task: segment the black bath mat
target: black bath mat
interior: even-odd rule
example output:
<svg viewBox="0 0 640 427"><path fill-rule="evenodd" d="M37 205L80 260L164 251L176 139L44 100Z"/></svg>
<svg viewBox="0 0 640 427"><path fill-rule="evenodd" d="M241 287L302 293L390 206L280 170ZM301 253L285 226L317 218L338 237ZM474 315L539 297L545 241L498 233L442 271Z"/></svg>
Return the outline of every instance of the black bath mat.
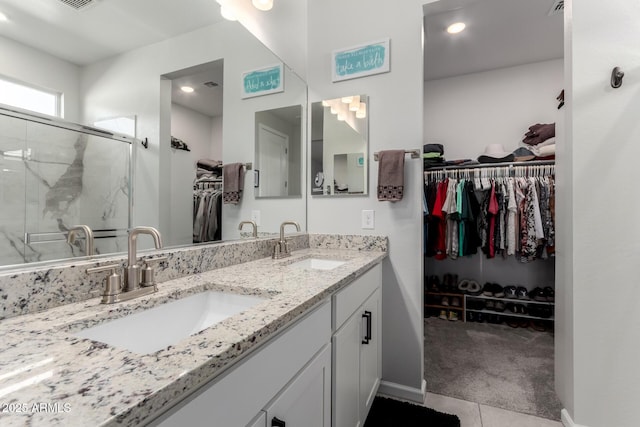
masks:
<svg viewBox="0 0 640 427"><path fill-rule="evenodd" d="M457 416L443 413L418 405L382 397L375 397L371 409L364 425L364 427L460 427L460 421Z"/></svg>

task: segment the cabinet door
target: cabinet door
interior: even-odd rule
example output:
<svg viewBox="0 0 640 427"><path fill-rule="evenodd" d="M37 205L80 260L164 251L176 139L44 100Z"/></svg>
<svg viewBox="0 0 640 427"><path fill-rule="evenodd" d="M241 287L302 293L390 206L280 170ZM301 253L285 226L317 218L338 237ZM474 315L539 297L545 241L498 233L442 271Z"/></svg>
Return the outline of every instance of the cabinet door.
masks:
<svg viewBox="0 0 640 427"><path fill-rule="evenodd" d="M359 398L360 420L365 420L378 389L380 383L382 366L381 359L381 306L380 290L378 289L365 303L362 308L363 318L363 331L362 335L363 339L360 348L360 394Z"/></svg>
<svg viewBox="0 0 640 427"><path fill-rule="evenodd" d="M266 409L267 427L331 427L331 346L327 345L276 397Z"/></svg>
<svg viewBox="0 0 640 427"><path fill-rule="evenodd" d="M357 427L359 422L359 407L358 402L359 398L360 356L360 349L362 337L362 319L360 310L357 310L334 335L333 340L334 353L333 368L333 426L340 427Z"/></svg>
<svg viewBox="0 0 640 427"><path fill-rule="evenodd" d="M259 415L251 422L246 426L248 427L267 427L266 414L266 412L262 411L261 411Z"/></svg>

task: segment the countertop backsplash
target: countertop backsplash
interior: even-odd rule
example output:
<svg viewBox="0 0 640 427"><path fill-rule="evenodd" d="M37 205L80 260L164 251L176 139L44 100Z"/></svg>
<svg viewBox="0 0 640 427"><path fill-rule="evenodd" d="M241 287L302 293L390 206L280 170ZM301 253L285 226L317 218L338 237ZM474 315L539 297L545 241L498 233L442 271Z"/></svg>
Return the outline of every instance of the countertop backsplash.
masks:
<svg viewBox="0 0 640 427"><path fill-rule="evenodd" d="M127 261L126 253L121 255L89 260L68 261L46 266L27 267L0 273L0 320L45 310L62 305L84 301L101 295L106 273L88 275L85 269L110 264L117 264L124 268ZM140 251L138 257L144 259L167 255L168 260L159 264L156 270L156 279L161 287L162 282L233 265L252 261L271 256L274 244L279 239L272 237L267 238L249 239L163 250ZM361 250L387 252L387 238L381 236L316 234L287 235L291 251L311 248Z"/></svg>

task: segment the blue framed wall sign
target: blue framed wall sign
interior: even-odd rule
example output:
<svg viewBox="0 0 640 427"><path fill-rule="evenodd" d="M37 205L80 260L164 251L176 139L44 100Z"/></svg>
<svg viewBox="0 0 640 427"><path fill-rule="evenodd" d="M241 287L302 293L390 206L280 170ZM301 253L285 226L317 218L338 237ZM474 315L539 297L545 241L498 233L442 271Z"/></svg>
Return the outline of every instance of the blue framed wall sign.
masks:
<svg viewBox="0 0 640 427"><path fill-rule="evenodd" d="M389 72L390 70L390 49L389 38L356 46L350 48L333 51L332 58L332 80L333 82Z"/></svg>
<svg viewBox="0 0 640 427"><path fill-rule="evenodd" d="M248 71L242 73L242 99L247 98L270 94L284 91L283 63L257 69Z"/></svg>

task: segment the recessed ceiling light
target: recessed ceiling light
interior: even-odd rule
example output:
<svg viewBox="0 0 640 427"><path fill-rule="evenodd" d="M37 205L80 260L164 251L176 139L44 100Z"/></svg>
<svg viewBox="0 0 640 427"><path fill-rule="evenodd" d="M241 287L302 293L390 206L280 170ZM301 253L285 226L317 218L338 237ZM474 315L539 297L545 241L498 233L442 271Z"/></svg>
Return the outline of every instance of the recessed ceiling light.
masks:
<svg viewBox="0 0 640 427"><path fill-rule="evenodd" d="M447 26L447 32L451 34L455 34L459 33L465 29L466 25L462 22L452 23L448 28Z"/></svg>
<svg viewBox="0 0 640 427"><path fill-rule="evenodd" d="M182 86L181 89L183 92L190 93L194 92L194 89L192 87L188 86Z"/></svg>
<svg viewBox="0 0 640 427"><path fill-rule="evenodd" d="M7 16L4 13L0 12L0 22L5 22L9 20Z"/></svg>

